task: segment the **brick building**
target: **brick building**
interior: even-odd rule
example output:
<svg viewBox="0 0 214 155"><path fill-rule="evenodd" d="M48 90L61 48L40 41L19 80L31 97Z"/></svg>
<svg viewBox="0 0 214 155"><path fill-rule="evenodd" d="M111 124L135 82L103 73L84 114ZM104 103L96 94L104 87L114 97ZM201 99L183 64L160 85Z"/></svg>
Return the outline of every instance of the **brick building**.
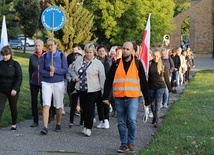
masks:
<svg viewBox="0 0 214 155"><path fill-rule="evenodd" d="M189 17L190 19L190 32L189 36L190 46L194 53L196 57L214 57L214 0L192 0L191 3L191 7L174 18L174 23L176 26L175 30L172 32L170 42L171 40L171 47L179 46L181 43L181 26L184 20L185 19Z"/></svg>

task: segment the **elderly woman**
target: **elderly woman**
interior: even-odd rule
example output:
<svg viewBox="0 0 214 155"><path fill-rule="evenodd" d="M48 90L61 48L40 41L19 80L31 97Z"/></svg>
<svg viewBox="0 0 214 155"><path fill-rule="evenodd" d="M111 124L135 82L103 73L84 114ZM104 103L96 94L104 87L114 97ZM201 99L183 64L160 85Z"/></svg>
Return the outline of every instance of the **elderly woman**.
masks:
<svg viewBox="0 0 214 155"><path fill-rule="evenodd" d="M105 72L104 67L101 61L94 57L94 56L96 52L95 46L90 43L85 46L84 51L85 49L85 56L82 58L78 59L74 62L74 66L71 71L71 75L74 81L75 79L76 83L75 89L77 90L80 98L80 104L82 108L83 112L84 128L82 132L84 134L87 136L91 136L92 129L93 125L94 111L95 107L95 103L97 99L103 92L104 83L105 79ZM80 77L78 76L81 75Z"/></svg>
<svg viewBox="0 0 214 155"><path fill-rule="evenodd" d="M7 100L9 101L10 110L11 110L12 121L12 125L11 129L12 131L16 130L17 126L16 127L18 113L17 108L17 103L19 96L20 87L22 82L22 72L20 64L16 61L13 60L12 55L12 49L8 46L4 46L1 51L1 52L3 59L4 60L0 61L0 121L4 110L5 105Z"/></svg>

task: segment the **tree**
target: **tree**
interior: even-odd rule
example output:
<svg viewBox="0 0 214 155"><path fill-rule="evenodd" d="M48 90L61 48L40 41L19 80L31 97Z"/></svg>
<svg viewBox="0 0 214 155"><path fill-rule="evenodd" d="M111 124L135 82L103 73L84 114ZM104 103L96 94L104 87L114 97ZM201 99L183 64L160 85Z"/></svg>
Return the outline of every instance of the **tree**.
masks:
<svg viewBox="0 0 214 155"><path fill-rule="evenodd" d="M17 0L14 7L17 12L18 12L19 16L18 21L19 19L19 23L24 35L25 39L25 44L26 45L26 38L27 36L32 37L35 33L37 29L38 24L40 15L40 10L39 1L37 0ZM26 46L25 46L24 47L24 54L26 50Z"/></svg>
<svg viewBox="0 0 214 155"><path fill-rule="evenodd" d="M52 5L54 5L58 6L63 9L66 17L66 21L64 26L61 30L54 32L54 37L51 32L47 30L46 33L48 37L52 37L56 38L57 41L61 50L66 51L70 48L71 50L74 43L81 44L86 44L90 42L93 34L91 31L92 28L94 23L93 20L93 14L91 13L86 9L79 3L79 0L56 0L52 2ZM96 41L91 41L94 42Z"/></svg>
<svg viewBox="0 0 214 155"><path fill-rule="evenodd" d="M85 7L92 11L95 17L95 27L94 32L98 38L99 43L108 44L106 43L115 44L121 44L125 41L130 40L134 41L139 44L141 42L147 19L149 13L152 13L151 20L152 37L151 38L152 46L157 42L161 42L164 35L169 33L173 28L172 22L174 13L174 9L175 5L173 1L163 0L143 0L145 1L139 0L132 1L128 0L89 0L84 2Z"/></svg>
<svg viewBox="0 0 214 155"><path fill-rule="evenodd" d="M18 22L17 18L18 16L15 10L14 11L13 2L12 0L4 0L0 1L0 6L3 6L1 7L0 8L0 21L3 21L2 20L3 15L7 16L6 17L6 22L7 28L8 38L12 39L17 38L17 36L21 31L21 30L18 25ZM0 28L2 26L0 23ZM2 22L0 22L1 24Z"/></svg>
<svg viewBox="0 0 214 155"><path fill-rule="evenodd" d="M94 25L93 32L98 39L98 44L111 44L110 39L113 36L117 35L117 31L118 31L115 27L117 24L117 19L119 19L127 8L127 3L130 1L120 0L89 0L85 1L82 1L84 6L93 13L94 17L95 24Z"/></svg>

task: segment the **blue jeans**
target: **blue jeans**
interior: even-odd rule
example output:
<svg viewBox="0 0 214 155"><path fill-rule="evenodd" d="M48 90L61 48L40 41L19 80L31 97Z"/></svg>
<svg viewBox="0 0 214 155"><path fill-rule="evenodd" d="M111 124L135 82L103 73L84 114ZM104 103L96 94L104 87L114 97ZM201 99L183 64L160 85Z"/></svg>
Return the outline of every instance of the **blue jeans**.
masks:
<svg viewBox="0 0 214 155"><path fill-rule="evenodd" d="M163 102L162 103L164 104L169 102L169 91L167 87L166 86L163 96Z"/></svg>
<svg viewBox="0 0 214 155"><path fill-rule="evenodd" d="M115 98L115 106L117 113L118 129L120 137L121 145L133 144L135 140L136 131L137 123L137 115L139 102L139 98L128 98L124 99L119 98Z"/></svg>
<svg viewBox="0 0 214 155"><path fill-rule="evenodd" d="M162 104L161 101L162 103L163 94L165 90L165 88L162 88L154 90L149 90L151 102L152 104L151 103L151 108L153 115L153 122L151 123L158 123L158 120L160 108L160 104Z"/></svg>

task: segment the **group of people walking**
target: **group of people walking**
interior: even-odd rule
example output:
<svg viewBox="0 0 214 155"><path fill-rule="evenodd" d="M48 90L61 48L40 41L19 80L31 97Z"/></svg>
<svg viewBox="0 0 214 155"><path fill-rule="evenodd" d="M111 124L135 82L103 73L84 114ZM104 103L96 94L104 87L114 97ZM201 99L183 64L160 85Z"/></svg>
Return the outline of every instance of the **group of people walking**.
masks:
<svg viewBox="0 0 214 155"><path fill-rule="evenodd" d="M125 152L135 153L134 145L137 125L137 116L140 99L143 99L145 109L150 108L153 114L153 118L152 123L154 127L158 127L159 119L159 112L161 107L167 108L169 97L169 92L176 92L179 85L186 80L189 80L189 71L194 62L191 53L187 51L183 51L181 56L179 52L180 48L169 50L162 48L157 48L152 51L150 58L149 71L147 74L142 61L136 56L139 52L139 47L133 42L126 42L121 46L116 47L109 53L106 47L102 45L97 47L90 43L83 47L75 45L73 51L67 55L63 54L57 47L57 42L51 38L47 40L47 51L44 51L44 43L40 40L36 40L35 45L35 52L30 56L29 63L29 78L31 97L31 104L33 120L31 127L39 127L38 102L38 97L40 92L40 103L43 107L42 111L43 121L43 129L39 132L43 135L47 135L49 131L48 126L51 106L55 107L56 119L55 132L61 131L61 127L62 111L64 107L64 102L65 94L68 93L70 102L70 118L69 127L74 126L74 116L77 106L80 105L80 125L83 125L82 133L89 138L91 136L94 122L96 105L97 109L99 122L96 128L110 128L109 121L110 104L117 115L118 128L121 144L118 150L121 154ZM13 60L12 55L12 49L8 46L4 46L1 51L3 59L0 63L0 119L2 115L7 98L8 99L11 111L12 121L12 125L11 130L16 130L17 112L17 102L22 81L22 72L21 67L17 61ZM71 82L75 84L75 90L71 92L68 88ZM183 67L183 60L186 64L186 68Z"/></svg>

